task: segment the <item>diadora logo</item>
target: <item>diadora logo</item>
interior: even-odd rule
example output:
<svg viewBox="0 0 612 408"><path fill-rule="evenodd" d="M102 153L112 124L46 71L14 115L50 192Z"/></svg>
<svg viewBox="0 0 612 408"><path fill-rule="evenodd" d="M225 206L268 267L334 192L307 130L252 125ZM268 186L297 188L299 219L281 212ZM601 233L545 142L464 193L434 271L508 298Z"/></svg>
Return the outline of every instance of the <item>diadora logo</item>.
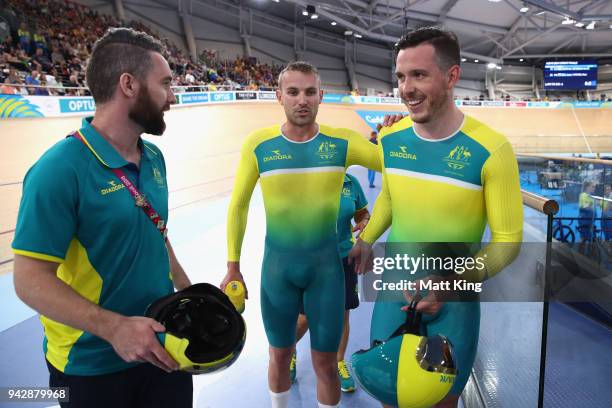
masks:
<svg viewBox="0 0 612 408"><path fill-rule="evenodd" d="M118 184L115 180L111 180L107 182L110 186L111 187L101 189L100 192L103 196L104 195L120 190L126 187L122 184Z"/></svg>
<svg viewBox="0 0 612 408"><path fill-rule="evenodd" d="M417 158L415 154L411 153L409 153L406 146L399 146L400 151L390 151L390 157L400 158L413 160L417 160Z"/></svg>
<svg viewBox="0 0 612 408"><path fill-rule="evenodd" d="M293 155L289 154L282 154L280 150L273 150L271 151L272 155L264 157L263 161L265 162L279 160L291 160Z"/></svg>
<svg viewBox="0 0 612 408"><path fill-rule="evenodd" d="M466 165L469 166L469 161L471 157L470 151L464 146L455 146L444 159L448 167L454 170L459 170L463 169Z"/></svg>
<svg viewBox="0 0 612 408"><path fill-rule="evenodd" d="M342 195L346 197L349 197L351 194L351 190L349 188L343 187L342 191Z"/></svg>
<svg viewBox="0 0 612 408"><path fill-rule="evenodd" d="M444 375L442 374L440 377L440 383L448 383L453 384L454 382L454 378L450 376Z"/></svg>
<svg viewBox="0 0 612 408"><path fill-rule="evenodd" d="M332 142L326 141L321 143L317 151L317 155L323 160L330 160L334 158L338 153L337 149L337 145Z"/></svg>

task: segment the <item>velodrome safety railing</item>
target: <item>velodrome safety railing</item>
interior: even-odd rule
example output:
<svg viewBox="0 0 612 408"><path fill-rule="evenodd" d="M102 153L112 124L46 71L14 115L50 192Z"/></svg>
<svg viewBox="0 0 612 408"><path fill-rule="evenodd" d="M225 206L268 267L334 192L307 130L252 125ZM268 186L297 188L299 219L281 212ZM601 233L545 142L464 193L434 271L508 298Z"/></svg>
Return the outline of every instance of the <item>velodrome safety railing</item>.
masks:
<svg viewBox="0 0 612 408"><path fill-rule="evenodd" d="M478 351L469 381L461 397L465 406L482 408L499 406L528 407L543 407L546 372L546 350L548 342L548 326L549 308L546 296L546 284L552 265L552 229L554 217L560 207L556 201L522 190L522 196L526 214L533 212L532 218L538 218L538 228L529 228L526 222L520 256L508 267L485 283L482 294L480 333ZM519 326L527 335L500 335ZM540 336L539 342L533 336ZM542 223L545 229L539 229Z"/></svg>
<svg viewBox="0 0 612 408"><path fill-rule="evenodd" d="M609 268L609 260L597 260L594 255L580 252L577 244L573 245L556 239L561 211L569 211L566 204L542 195L556 189L546 188L538 194L527 190L525 172L537 167L535 174L542 174L542 166L549 166L550 157L530 157L528 162L521 160L522 190L525 220L523 240L520 253L515 261L492 279L486 281L481 295L482 311L480 338L478 352L470 380L462 397L465 406L476 407L508 406L519 407L543 407L546 390L561 386L576 390L589 388L589 378L573 378L566 385L555 373L547 375L547 356L557 343L549 337L549 302L563 302L607 325L611 324L612 275ZM559 165L565 160L569 169L575 170L578 166L587 165L578 175L596 182L599 190L609 183L610 161L582 159L571 160L556 158L552 162ZM563 351L568 358L580 361L580 349ZM609 243L595 240L603 251L609 251ZM499 336L509 330L519 330L519 335ZM544 181L546 187L554 187Z"/></svg>
<svg viewBox="0 0 612 408"><path fill-rule="evenodd" d="M612 270L610 243L612 239L612 160L577 157L547 156L522 154L518 156L521 185L523 189L557 201L559 205L559 213L556 217L552 232L555 239L593 260L603 267Z"/></svg>

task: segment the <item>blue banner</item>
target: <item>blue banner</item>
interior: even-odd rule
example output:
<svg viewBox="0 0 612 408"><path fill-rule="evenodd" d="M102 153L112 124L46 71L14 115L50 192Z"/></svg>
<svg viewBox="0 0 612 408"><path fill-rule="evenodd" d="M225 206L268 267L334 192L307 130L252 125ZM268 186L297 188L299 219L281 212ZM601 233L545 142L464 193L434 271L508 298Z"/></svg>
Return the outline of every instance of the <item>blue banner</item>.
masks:
<svg viewBox="0 0 612 408"><path fill-rule="evenodd" d="M68 113L91 112L95 111L95 103L92 97L86 97L82 98L60 98L60 113Z"/></svg>
<svg viewBox="0 0 612 408"><path fill-rule="evenodd" d="M356 113L374 130L376 130L376 126L383 123L384 117L386 115L394 115L400 113L407 115L407 112L393 111L367 111L357 110Z"/></svg>
<svg viewBox="0 0 612 408"><path fill-rule="evenodd" d="M540 102L536 101L538 102L528 102L528 106L531 107L549 107L549 102Z"/></svg>
<svg viewBox="0 0 612 408"><path fill-rule="evenodd" d="M597 108L601 107L601 102L597 101L576 101L578 102L573 102L573 106L576 108Z"/></svg>
<svg viewBox="0 0 612 408"><path fill-rule="evenodd" d="M330 94L324 93L323 98L323 102L328 103L344 103L351 104L354 102L353 101L350 95L342 94Z"/></svg>
<svg viewBox="0 0 612 408"><path fill-rule="evenodd" d="M235 93L233 92L213 92L211 93L210 94L210 101L213 102L219 102L234 101L235 99Z"/></svg>
<svg viewBox="0 0 612 408"><path fill-rule="evenodd" d="M201 103L205 103L209 102L209 94L204 92L205 93L191 93L179 94L180 100L179 98L179 103L182 104Z"/></svg>
<svg viewBox="0 0 612 408"><path fill-rule="evenodd" d="M362 96L361 98L360 96L361 102L361 103L366 104L376 104L380 103L380 101L378 97Z"/></svg>

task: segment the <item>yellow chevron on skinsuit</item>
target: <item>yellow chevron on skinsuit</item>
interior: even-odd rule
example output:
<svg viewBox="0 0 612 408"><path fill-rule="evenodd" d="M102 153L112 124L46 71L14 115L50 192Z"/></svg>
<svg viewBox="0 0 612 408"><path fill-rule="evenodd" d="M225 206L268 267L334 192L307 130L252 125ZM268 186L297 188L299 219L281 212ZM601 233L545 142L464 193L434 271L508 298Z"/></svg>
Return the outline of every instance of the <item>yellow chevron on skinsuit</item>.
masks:
<svg viewBox="0 0 612 408"><path fill-rule="evenodd" d="M87 252L81 243L74 238L70 244L66 257L66 261L60 265L57 271L57 276L79 294L93 303L98 304L102 288L102 278L91 264ZM68 357L73 346L83 333L83 331L68 326L41 315L41 321L44 327L47 344L46 358L54 367L63 372L68 362Z"/></svg>

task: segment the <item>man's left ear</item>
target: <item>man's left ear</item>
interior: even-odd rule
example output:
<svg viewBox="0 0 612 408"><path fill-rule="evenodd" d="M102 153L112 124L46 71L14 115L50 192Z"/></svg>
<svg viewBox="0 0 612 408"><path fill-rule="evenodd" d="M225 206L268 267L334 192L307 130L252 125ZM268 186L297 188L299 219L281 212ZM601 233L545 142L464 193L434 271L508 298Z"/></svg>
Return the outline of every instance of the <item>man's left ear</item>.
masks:
<svg viewBox="0 0 612 408"><path fill-rule="evenodd" d="M448 77L449 87L453 87L459 79L460 77L461 69L459 65L454 65L448 69Z"/></svg>

